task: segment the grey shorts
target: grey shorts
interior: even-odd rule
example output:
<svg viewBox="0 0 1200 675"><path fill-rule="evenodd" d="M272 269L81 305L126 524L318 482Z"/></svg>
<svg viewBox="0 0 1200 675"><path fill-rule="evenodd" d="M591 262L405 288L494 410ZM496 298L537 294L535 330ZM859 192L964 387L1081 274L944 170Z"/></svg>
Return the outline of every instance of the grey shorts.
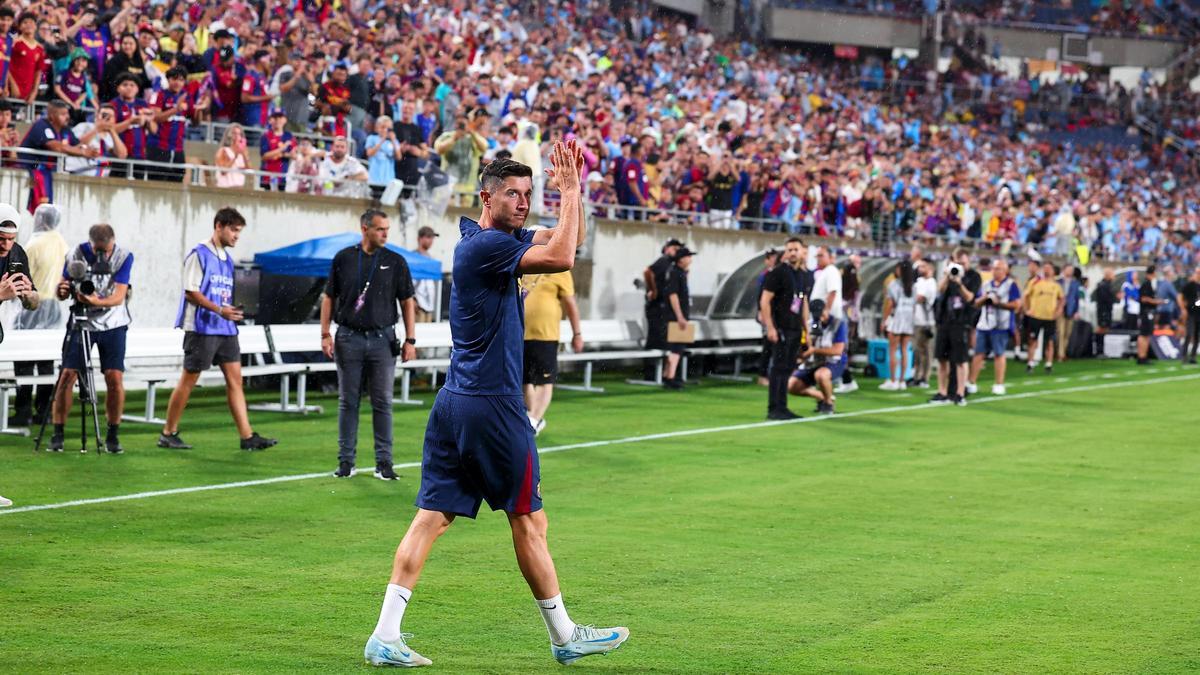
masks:
<svg viewBox="0 0 1200 675"><path fill-rule="evenodd" d="M237 336L204 335L191 331L185 333L183 344L184 350L184 370L195 373L204 371L210 367L232 362L240 362L240 345Z"/></svg>

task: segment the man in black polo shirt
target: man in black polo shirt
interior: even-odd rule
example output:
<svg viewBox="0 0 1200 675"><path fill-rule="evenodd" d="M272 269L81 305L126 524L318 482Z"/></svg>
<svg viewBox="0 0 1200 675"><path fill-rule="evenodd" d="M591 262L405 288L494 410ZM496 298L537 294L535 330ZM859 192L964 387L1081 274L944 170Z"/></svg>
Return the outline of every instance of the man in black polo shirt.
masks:
<svg viewBox="0 0 1200 675"><path fill-rule="evenodd" d="M643 279L645 290L645 313L647 325L644 349L653 349L666 350L667 327L672 317L667 307L666 296L663 291L666 285L667 274L674 265L674 256L683 243L673 237L665 243L661 250L662 255L643 271ZM644 379L648 381L655 379L655 361L647 360L644 366Z"/></svg>
<svg viewBox="0 0 1200 675"><path fill-rule="evenodd" d="M796 419L800 417L787 408L788 380L795 367L801 339L802 329L806 324L807 293L801 268L805 258L803 241L796 237L787 240L781 263L771 270L764 279L759 306L771 351L768 380L769 396L767 418L773 420Z"/></svg>
<svg viewBox="0 0 1200 675"><path fill-rule="evenodd" d="M334 475L343 479L354 475L360 399L365 378L369 381L375 443L376 468L373 476L383 480L396 480L392 462L392 399L396 356L405 361L415 358L415 304L412 279L404 257L386 248L390 223L382 211L370 209L361 216L362 242L339 252L334 258L322 301L320 317L322 352L336 360L339 384L339 466ZM402 307L406 339L401 345L396 338L395 326L398 321L397 302ZM331 317L338 325L336 341L330 334Z"/></svg>
<svg viewBox="0 0 1200 675"><path fill-rule="evenodd" d="M1195 365L1197 362L1196 357L1197 349L1200 344L1200 266L1193 271L1190 278L1184 285L1179 294L1178 302L1183 311L1187 329L1185 340L1181 354L1183 362Z"/></svg>
<svg viewBox="0 0 1200 675"><path fill-rule="evenodd" d="M1146 365L1150 364L1150 343L1154 333L1158 308L1163 302L1157 295L1156 265L1151 265L1146 268L1144 279L1139 290L1140 313L1138 329L1137 346L1137 365Z"/></svg>

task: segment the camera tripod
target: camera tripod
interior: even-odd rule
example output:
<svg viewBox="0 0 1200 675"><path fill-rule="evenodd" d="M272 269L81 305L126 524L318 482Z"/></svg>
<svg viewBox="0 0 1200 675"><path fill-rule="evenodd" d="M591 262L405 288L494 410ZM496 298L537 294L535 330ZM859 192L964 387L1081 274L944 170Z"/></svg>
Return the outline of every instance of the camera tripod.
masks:
<svg viewBox="0 0 1200 675"><path fill-rule="evenodd" d="M63 339L61 354L65 356L73 334L78 335L82 348L84 366L77 379L80 391L81 427L81 453L86 453L89 431L88 426L89 408L96 446L98 452L104 449L101 437L95 382L91 352L92 342L90 329L78 324L79 316L72 310ZM52 392L50 404L43 413L38 434L34 443L34 452L40 452L47 424L56 405L58 395L64 380L65 367L60 363L59 374Z"/></svg>

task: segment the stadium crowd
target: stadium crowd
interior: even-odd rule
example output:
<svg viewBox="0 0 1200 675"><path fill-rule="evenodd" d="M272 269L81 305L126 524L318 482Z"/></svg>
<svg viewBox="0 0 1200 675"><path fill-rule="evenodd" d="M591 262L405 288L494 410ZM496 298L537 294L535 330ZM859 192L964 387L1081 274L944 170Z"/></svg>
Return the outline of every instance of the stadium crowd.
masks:
<svg viewBox="0 0 1200 675"><path fill-rule="evenodd" d="M603 2L403 5L396 0L344 4L326 2L88 3L76 6L49 0L0 8L0 30L14 31L3 80L12 99L62 99L75 128L56 124L25 137L24 146L78 154L77 171L116 172L124 158L183 164L186 138L199 136L201 122L226 123L216 158L215 185L244 187L244 168L274 173L256 179L261 188L362 196L367 182L378 192L395 178L414 186L449 182L462 200L472 200L480 165L508 155L541 172L551 142L576 136L587 146L587 195L597 215L832 235L849 238L983 240L1004 249L1024 245L1071 256L1192 264L1200 241L1200 181L1187 153L1049 141L1037 131L1126 124L1133 115L1157 104L1161 92L1151 77L1130 90L1095 78L1045 85L1036 77L1013 78L956 59L947 73L928 72L907 59L823 60L737 42L718 42L710 32L630 7L614 15ZM87 107L111 101L113 122L88 121ZM180 181L182 170L151 170L148 177ZM30 207L49 198L35 191ZM258 145L258 167L247 149Z"/></svg>

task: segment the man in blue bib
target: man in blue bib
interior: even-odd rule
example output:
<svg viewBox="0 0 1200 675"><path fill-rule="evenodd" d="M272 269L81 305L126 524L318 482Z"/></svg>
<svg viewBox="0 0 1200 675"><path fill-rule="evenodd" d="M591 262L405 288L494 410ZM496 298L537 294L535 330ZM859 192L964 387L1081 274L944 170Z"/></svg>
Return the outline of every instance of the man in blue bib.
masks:
<svg viewBox="0 0 1200 675"><path fill-rule="evenodd" d="M562 664L618 648L630 634L624 627L599 629L575 624L565 611L553 562L546 543L547 519L542 509L538 458L522 395L524 316L516 278L523 274L563 272L573 267L576 249L584 240L580 183L583 161L581 149L574 142L554 144L550 175L562 193L558 227L534 233L523 228L533 193L531 168L507 158L490 162L481 174L482 215L478 223L464 217L460 223L462 238L455 250L450 308L453 348L446 383L436 397L425 435L421 485L416 502L418 512L399 546L377 626L363 650L370 664L411 667L432 663L408 647L401 633L401 620L426 559L436 539L447 530L457 516L475 517L482 502L508 516L519 566L535 598L550 635L552 655Z"/></svg>
<svg viewBox="0 0 1200 675"><path fill-rule="evenodd" d="M158 441L158 446L170 449L191 449L178 435L178 426L191 392L203 371L214 364L221 369L225 379L228 404L241 440L241 449L251 451L263 450L276 445L276 440L260 436L250 427L242 380L237 322L243 318L242 309L233 305L234 275L234 261L227 249L235 246L246 223L243 216L234 208L224 207L215 213L213 234L210 240L198 244L185 258L183 291L175 327L185 330L183 373L170 398L166 422Z"/></svg>

